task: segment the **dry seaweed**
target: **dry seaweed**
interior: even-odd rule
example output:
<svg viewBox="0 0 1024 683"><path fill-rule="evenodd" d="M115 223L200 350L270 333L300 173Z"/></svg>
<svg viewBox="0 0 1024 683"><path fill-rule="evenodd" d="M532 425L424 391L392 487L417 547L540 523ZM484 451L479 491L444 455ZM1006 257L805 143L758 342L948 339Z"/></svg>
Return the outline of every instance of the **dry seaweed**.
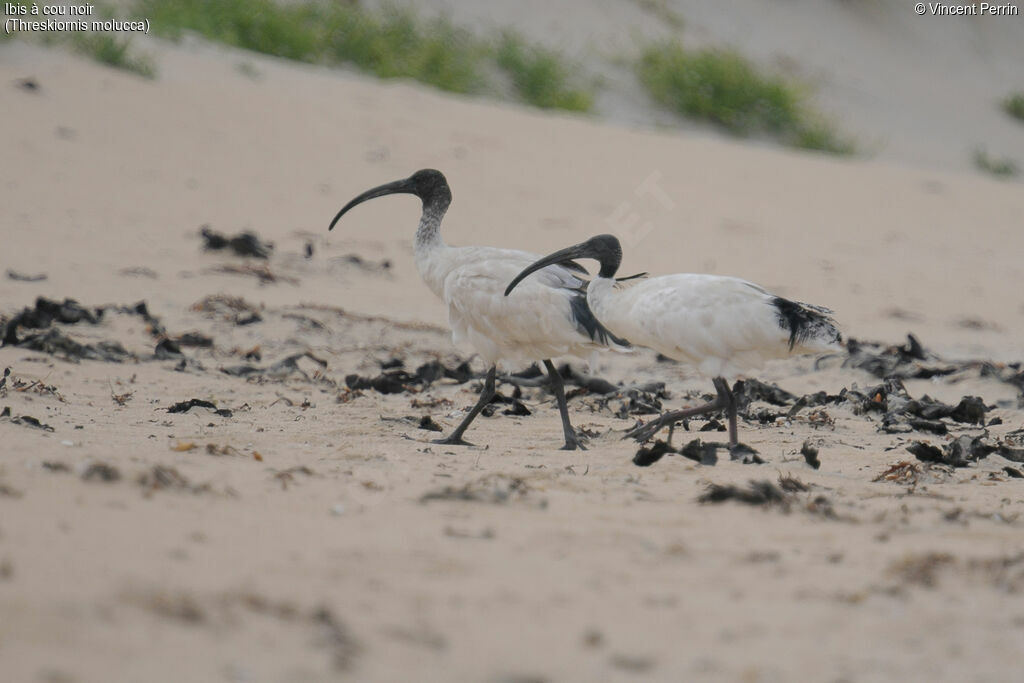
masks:
<svg viewBox="0 0 1024 683"><path fill-rule="evenodd" d="M255 233L247 231L231 236L226 236L211 229L207 224L200 228L200 235L203 240L204 249L210 251L228 249L239 256L263 259L267 259L273 249L272 243L262 241Z"/></svg>
<svg viewBox="0 0 1024 683"><path fill-rule="evenodd" d="M12 416L10 408L5 406L0 413L0 419L7 419L13 424L25 426L49 432L55 432L54 428L47 424L43 423L37 418L28 415Z"/></svg>
<svg viewBox="0 0 1024 683"><path fill-rule="evenodd" d="M95 480L109 483L118 481L121 477L119 470L113 466L105 463L92 463L82 472L82 480L89 481Z"/></svg>
<svg viewBox="0 0 1024 683"><path fill-rule="evenodd" d="M819 452L817 448L811 445L810 441L805 440L802 445L800 452L803 456L807 464L816 470L820 468L821 464L818 456Z"/></svg>
<svg viewBox="0 0 1024 683"><path fill-rule="evenodd" d="M383 394L390 394L407 392L416 393L442 378L451 379L460 384L468 381L474 376L466 362L453 369L447 367L435 360L423 364L413 373L403 370L404 364L396 359L382 363L382 372L373 378L352 374L345 376L346 387L353 390L372 389Z"/></svg>
<svg viewBox="0 0 1024 683"><path fill-rule="evenodd" d="M927 352L916 337L910 333L906 344L899 346L884 346L878 343L866 342L850 339L847 344L848 357L843 365L864 370L881 379L899 378L905 379L911 378L922 379L953 374L959 369L954 365L941 362L935 355Z"/></svg>
<svg viewBox="0 0 1024 683"><path fill-rule="evenodd" d="M963 435L943 445L942 449L927 442L915 441L906 447L907 451L914 455L920 461L930 463L936 463L958 468L966 467L998 450L998 447L990 443L986 437L980 436L974 437L967 435Z"/></svg>
<svg viewBox="0 0 1024 683"><path fill-rule="evenodd" d="M264 368L247 364L221 368L221 372L230 375L240 377L263 377L278 380L282 380L297 372L310 382L313 378L306 371L299 367L298 362L303 359L309 359L322 368L327 368L328 362L319 358L308 351L290 355Z"/></svg>
<svg viewBox="0 0 1024 683"><path fill-rule="evenodd" d="M720 503L728 501L735 501L750 505L778 506L787 510L792 499L780 487L767 480L751 480L747 487L742 487L731 485L709 484L704 492L696 499L700 503Z"/></svg>
<svg viewBox="0 0 1024 683"><path fill-rule="evenodd" d="M480 502L492 504L503 504L511 502L529 502L534 498L532 490L525 480L519 477L498 473L492 473L484 476L458 487L450 486L423 494L420 499L421 503L438 500ZM535 503L540 507L546 507L546 501L540 500Z"/></svg>
<svg viewBox="0 0 1024 683"><path fill-rule="evenodd" d="M232 417L233 412L229 409L218 409L214 402L196 398L181 401L174 404L166 409L168 413L184 413L195 407L207 408L211 410L216 414L223 417Z"/></svg>
<svg viewBox="0 0 1024 683"><path fill-rule="evenodd" d="M633 459L634 464L641 467L647 467L653 464L662 458L665 454L674 454L678 452L664 441L660 440L656 440L650 448L641 446L638 450Z"/></svg>
<svg viewBox="0 0 1024 683"><path fill-rule="evenodd" d="M9 269L6 272L7 277L13 281L30 282L46 281L48 275L40 273L41 274L28 275Z"/></svg>

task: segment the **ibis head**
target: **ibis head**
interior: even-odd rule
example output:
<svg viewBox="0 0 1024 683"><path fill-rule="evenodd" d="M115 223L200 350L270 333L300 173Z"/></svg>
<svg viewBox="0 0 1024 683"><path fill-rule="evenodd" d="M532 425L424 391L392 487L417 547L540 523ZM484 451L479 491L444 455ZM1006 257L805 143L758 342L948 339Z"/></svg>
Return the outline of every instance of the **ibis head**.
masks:
<svg viewBox="0 0 1024 683"><path fill-rule="evenodd" d="M441 172L433 169L424 169L416 172L410 177L384 184L366 191L353 199L341 209L330 223L329 230L332 230L341 217L354 207L368 200L386 195L403 193L415 195L421 199L425 208L442 204L446 209L451 200L451 193L445 177Z"/></svg>
<svg viewBox="0 0 1024 683"><path fill-rule="evenodd" d="M608 234L603 234L591 238L584 242L555 252L536 261L517 275L508 286L505 291L505 297L525 278L533 272L554 264L567 264L576 259L592 258L600 262L600 270L597 277L612 278L618 270L622 257L621 247L619 241L615 236Z"/></svg>

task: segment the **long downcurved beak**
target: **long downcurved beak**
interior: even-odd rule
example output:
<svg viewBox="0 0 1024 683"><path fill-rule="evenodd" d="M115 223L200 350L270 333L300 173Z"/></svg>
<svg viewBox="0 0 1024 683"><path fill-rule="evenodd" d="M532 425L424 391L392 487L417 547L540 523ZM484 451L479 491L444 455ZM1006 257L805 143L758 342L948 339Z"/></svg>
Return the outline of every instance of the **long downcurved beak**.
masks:
<svg viewBox="0 0 1024 683"><path fill-rule="evenodd" d="M534 272L550 265L561 264L572 261L575 259L592 257L587 248L587 243L581 243L555 252L536 261L518 274L506 288L504 295L508 296L517 285L524 279Z"/></svg>
<svg viewBox="0 0 1024 683"><path fill-rule="evenodd" d="M409 179L404 179L395 181L376 187L365 192L354 198L339 211L331 222L328 229L332 230L344 214L357 205L371 199L391 194L402 193L416 194L415 184Z"/></svg>

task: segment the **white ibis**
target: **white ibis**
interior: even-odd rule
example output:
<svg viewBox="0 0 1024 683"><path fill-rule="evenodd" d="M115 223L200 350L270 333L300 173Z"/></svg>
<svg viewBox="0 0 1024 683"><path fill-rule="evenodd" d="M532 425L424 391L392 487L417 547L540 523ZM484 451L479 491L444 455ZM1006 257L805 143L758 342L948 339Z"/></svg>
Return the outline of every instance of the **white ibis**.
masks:
<svg viewBox="0 0 1024 683"><path fill-rule="evenodd" d="M331 222L329 230L353 207L372 198L398 193L414 194L422 200L422 213L415 237L415 264L425 284L447 304L453 340L456 344L467 343L490 365L478 402L450 435L436 443L469 445L462 436L473 420L495 395L497 361L513 362L543 360L560 412L565 441L563 450L583 448L571 424L567 409L562 379L550 359L562 355L585 357L602 347L628 347L628 343L612 334L598 322L587 305L586 282L575 273L587 273L582 267L569 261L547 267L514 297L503 296L503 290L510 279L537 259L537 255L522 251L488 247L450 247L440 237L440 225L453 197L443 173L426 168L407 178L382 185L358 195L342 208Z"/></svg>
<svg viewBox="0 0 1024 683"><path fill-rule="evenodd" d="M676 274L650 278L629 286L617 285L614 278L623 256L618 239L611 235L600 235L537 260L514 278L505 290L508 295L532 272L575 259L591 258L600 262L600 271L587 287L587 300L596 318L613 333L627 338L635 345L649 347L671 358L691 364L713 381L718 397L705 405L669 412L626 433L642 442L647 441L662 428L683 419L724 409L728 419L730 450L737 446L736 404L727 380L758 368L765 360L800 353L829 350L842 339L828 309L777 297L755 284L737 278L705 274Z"/></svg>

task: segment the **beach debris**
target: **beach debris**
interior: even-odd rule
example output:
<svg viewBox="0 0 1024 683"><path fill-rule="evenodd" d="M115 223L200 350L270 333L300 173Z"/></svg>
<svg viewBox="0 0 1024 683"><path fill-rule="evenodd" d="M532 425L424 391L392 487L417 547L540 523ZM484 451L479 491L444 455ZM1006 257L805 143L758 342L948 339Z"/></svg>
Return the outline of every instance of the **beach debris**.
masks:
<svg viewBox="0 0 1024 683"><path fill-rule="evenodd" d="M665 387L664 382L654 382L641 385L617 388L612 392L597 396L587 402L594 411L610 411L616 418L627 419L632 416L660 414L663 410L662 401L671 398L671 394ZM618 403L613 407L612 402Z"/></svg>
<svg viewBox="0 0 1024 683"><path fill-rule="evenodd" d="M750 505L776 506L788 509L791 500L784 490L775 484L767 480L751 480L745 488L734 485L722 485L710 483L704 492L696 499L700 503L720 503L732 500Z"/></svg>
<svg viewBox="0 0 1024 683"><path fill-rule="evenodd" d="M269 266L265 263L257 264L245 263L247 264L222 264L208 269L209 272L249 276L255 276L261 285L266 284L275 284L280 281L288 284L299 285L299 280L295 277L277 274L270 270Z"/></svg>
<svg viewBox="0 0 1024 683"><path fill-rule="evenodd" d="M119 406L125 406L134 396L134 392L130 391L119 394L115 393L112 385L109 385L111 398L114 403Z"/></svg>
<svg viewBox="0 0 1024 683"><path fill-rule="evenodd" d="M24 78L15 79L14 84L17 87L28 92L36 93L40 92L41 88L39 81L32 77L22 77Z"/></svg>
<svg viewBox="0 0 1024 683"><path fill-rule="evenodd" d="M214 402L196 398L181 401L174 404L166 409L168 413L183 413L188 412L191 408L200 407L209 409L219 416L230 418L233 413L230 409L218 409Z"/></svg>
<svg viewBox="0 0 1024 683"><path fill-rule="evenodd" d="M948 442L941 449L925 441L914 441L905 449L922 462L941 464L956 468L966 467L998 450L998 446L991 444L986 436L977 436L963 435Z"/></svg>
<svg viewBox="0 0 1024 683"><path fill-rule="evenodd" d="M205 297L191 306L191 311L203 313L208 317L217 318L234 323L239 326L247 325L262 321L262 317L257 306L248 302L243 298L218 294Z"/></svg>
<svg viewBox="0 0 1024 683"><path fill-rule="evenodd" d="M754 379L736 380L732 389L733 396L737 403L737 410L744 411L753 401L758 400L779 406L786 406L796 401L797 397L789 392L782 389L773 383L769 384Z"/></svg>
<svg viewBox="0 0 1024 683"><path fill-rule="evenodd" d="M156 344L154 355L157 360L179 360L183 355L181 348L175 341L169 338L164 338Z"/></svg>
<svg viewBox="0 0 1024 683"><path fill-rule="evenodd" d="M14 281L29 282L36 282L45 281L48 276L42 273L31 275L24 274L10 269L6 271L7 278Z"/></svg>
<svg viewBox="0 0 1024 683"><path fill-rule="evenodd" d="M203 225L200 229L200 235L203 240L205 250L218 250L229 249L238 256L267 259L273 249L272 243L262 241L254 232L247 231L231 236L227 236L211 229L209 225Z"/></svg>
<svg viewBox="0 0 1024 683"><path fill-rule="evenodd" d="M40 466L46 470L53 473L70 473L72 468L65 463L57 461L43 461Z"/></svg>
<svg viewBox="0 0 1024 683"><path fill-rule="evenodd" d="M362 649L361 645L354 639L346 625L339 619L326 607L321 607L313 611L312 618L313 623L318 626L321 633L321 640L331 652L332 666L339 671L346 671L350 670L356 658L360 653Z"/></svg>
<svg viewBox="0 0 1024 683"><path fill-rule="evenodd" d="M18 393L28 394L29 393L42 396L50 396L62 403L67 403L66 399L62 396L55 385L48 385L39 380L26 381L16 376L12 375L10 367L6 367L0 379L0 397L5 397L12 390Z"/></svg>
<svg viewBox="0 0 1024 683"><path fill-rule="evenodd" d="M954 558L951 554L943 552L928 552L919 554L910 554L890 564L887 573L905 583L930 588L935 587L939 570L954 564Z"/></svg>
<svg viewBox="0 0 1024 683"><path fill-rule="evenodd" d="M424 415L419 421L418 428L429 431L438 432L442 432L443 428L429 415Z"/></svg>
<svg viewBox="0 0 1024 683"><path fill-rule="evenodd" d="M727 445L713 442L704 442L698 438L690 441L677 452L683 456L707 466L713 466L717 464L717 450L720 448L728 449Z"/></svg>
<svg viewBox="0 0 1024 683"><path fill-rule="evenodd" d="M912 334L908 334L906 344L887 346L873 342L863 342L850 338L847 343L848 357L843 365L864 370L881 379L907 378L924 379L952 374L958 371L958 366L942 362L937 356L926 351L918 339Z"/></svg>
<svg viewBox="0 0 1024 683"><path fill-rule="evenodd" d="M482 409L481 414L485 417L492 417L497 411L500 405L505 405L510 406L501 411L503 415L514 416L527 416L532 414L530 410L520 400L522 394L520 388L516 385L511 396L506 396L497 390L488 404Z"/></svg>
<svg viewBox="0 0 1024 683"><path fill-rule="evenodd" d="M119 470L113 466L102 462L99 462L90 464L86 467L81 476L82 480L89 481L95 480L109 483L118 481L121 477Z"/></svg>
<svg viewBox="0 0 1024 683"><path fill-rule="evenodd" d="M402 361L384 363L380 374L375 377L366 377L355 374L345 376L346 387L353 390L371 389L383 394L401 393L405 392L416 393L442 378L451 379L460 384L465 383L474 376L466 362L452 369L435 360L420 365L414 373L407 372Z"/></svg>
<svg viewBox="0 0 1024 683"><path fill-rule="evenodd" d="M37 418L27 415L13 416L9 406L5 406L0 412L0 419L8 419L12 424L16 424L42 430L42 431L55 432L54 428L47 424L43 423Z"/></svg>
<svg viewBox="0 0 1024 683"><path fill-rule="evenodd" d="M65 298L63 302L54 301L45 297L38 297L33 308L25 308L8 322L4 338L4 344L17 344L16 330L19 326L28 329L44 329L49 327L55 322L70 324L85 322L92 324L97 324L101 321L103 314L103 308L90 309L82 306L74 299Z"/></svg>
<svg viewBox="0 0 1024 683"><path fill-rule="evenodd" d="M392 264L389 259L384 259L380 261L374 261L366 259L357 254L352 253L330 258L328 261L329 268L334 269L338 267L355 267L365 272L374 273L382 273L390 271Z"/></svg>
<svg viewBox="0 0 1024 683"><path fill-rule="evenodd" d="M23 497L23 492L0 481L0 497L19 498Z"/></svg>
<svg viewBox="0 0 1024 683"><path fill-rule="evenodd" d="M118 342L110 341L104 341L93 344L84 344L76 341L58 329L52 328L45 332L29 335L15 344L20 348L36 351L55 356L71 362L78 362L82 360L93 360L119 363L136 358Z"/></svg>
<svg viewBox="0 0 1024 683"><path fill-rule="evenodd" d="M18 340L18 328L40 330L47 329L55 322L70 324L76 324L84 321L91 324L99 324L104 311L100 309L91 310L81 306L74 299L66 298L62 303L42 297L38 297L33 308L27 307L6 322L2 329L2 345L20 346L24 340Z"/></svg>
<svg viewBox="0 0 1024 683"><path fill-rule="evenodd" d="M412 408L426 408L430 409L439 408L450 408L454 405L453 401L447 398L439 397L429 397L421 398L415 397L411 399L410 404Z"/></svg>
<svg viewBox="0 0 1024 683"><path fill-rule="evenodd" d="M256 376L277 380L283 380L296 372L308 381L318 378L319 370L312 370L313 377L298 364L300 360L309 359L320 368L327 368L328 362L306 351L300 353L292 354L264 368L252 365L246 364L221 368L221 372L233 376L250 378Z"/></svg>
<svg viewBox="0 0 1024 683"><path fill-rule="evenodd" d="M961 424L984 425L987 407L982 399L976 396L964 396L954 407L925 395L915 399L911 397L900 379L891 377L881 384L860 390L856 389L844 389L840 395L842 399L849 402L855 414L881 413L880 431L888 433L908 433L912 431L925 431L942 436L948 432L950 426L942 419L948 419Z"/></svg>
<svg viewBox="0 0 1024 683"><path fill-rule="evenodd" d="M655 463L667 454L675 454L679 452L667 444L668 443L659 439L655 441L651 447L641 446L636 453L633 459L633 463L640 467L648 467Z"/></svg>
<svg viewBox="0 0 1024 683"><path fill-rule="evenodd" d="M790 475L780 475L777 484L767 480L751 480L746 487L710 483L698 498L698 502L704 504L714 504L730 501L735 501L748 505L775 508L787 513L794 507L813 515L835 520L840 519L828 498L821 495L805 495L811 490L811 486Z"/></svg>
<svg viewBox="0 0 1024 683"><path fill-rule="evenodd" d="M621 391L625 389L602 378L583 374L577 371L571 364L565 363L556 369L565 385L573 385L578 388L566 394L567 398L588 394L606 395ZM501 381L521 387L538 387L546 389L550 387L550 377L534 362L524 370L501 377ZM664 388L664 383L651 383L643 386L650 388L656 385Z"/></svg>
<svg viewBox="0 0 1024 683"><path fill-rule="evenodd" d="M800 452L809 466L816 470L820 468L821 464L818 456L819 452L817 448L812 445L809 440L805 440L802 445Z"/></svg>
<svg viewBox="0 0 1024 683"><path fill-rule="evenodd" d="M166 330L157 317L149 313L145 300L130 306L107 306L91 308L83 307L75 299L66 298L61 302L38 297L33 308L26 308L3 325L0 334L2 345L10 345L54 355L70 361L97 360L108 362L120 362L137 359L118 342L104 341L93 344L83 344L73 339L62 330L51 326L56 323L71 325L80 323L99 324L107 310L118 314L137 315L146 322L148 334L159 340L153 357L160 359L180 355L180 347L175 353L176 343L167 338ZM46 330L19 338L18 329Z"/></svg>
<svg viewBox="0 0 1024 683"><path fill-rule="evenodd" d="M461 486L447 486L441 489L423 494L420 499L421 504L437 500L479 502L493 504L503 504L513 502L529 503L541 508L547 507L546 500L536 498L533 491L524 479L512 475L500 473L492 473L466 483Z"/></svg>
<svg viewBox="0 0 1024 683"><path fill-rule="evenodd" d="M212 492L211 484L194 484L174 467L159 465L154 466L139 474L136 481L145 490L145 494L149 495L160 490L177 490L196 494Z"/></svg>
<svg viewBox="0 0 1024 683"><path fill-rule="evenodd" d="M273 478L281 484L282 490L287 490L288 486L296 482L296 475L301 474L305 476L315 476L316 473L310 468L304 465L299 465L288 468L284 470L275 472Z"/></svg>
<svg viewBox="0 0 1024 683"><path fill-rule="evenodd" d="M778 482L781 489L786 492L792 493L801 492L805 492L810 490L810 486L806 484L791 474L784 475L779 475Z"/></svg>
<svg viewBox="0 0 1024 683"><path fill-rule="evenodd" d="M203 348L212 348L214 344L213 338L196 331L193 331L182 334L172 340L180 347Z"/></svg>
<svg viewBox="0 0 1024 683"><path fill-rule="evenodd" d="M706 466L715 466L718 461L718 451L721 450L728 454L731 460L746 464L764 464L764 460L760 456L756 450L745 444L739 443L731 449L726 443L704 441L698 438L690 441L680 448L676 449L664 441L656 440L653 446L649 448L641 446L634 456L633 463L638 466L645 467L652 465L666 455L673 455L678 454Z"/></svg>
<svg viewBox="0 0 1024 683"><path fill-rule="evenodd" d="M118 271L118 275L129 277L141 277L149 279L158 279L159 277L157 272L147 267L131 267L123 268Z"/></svg>

